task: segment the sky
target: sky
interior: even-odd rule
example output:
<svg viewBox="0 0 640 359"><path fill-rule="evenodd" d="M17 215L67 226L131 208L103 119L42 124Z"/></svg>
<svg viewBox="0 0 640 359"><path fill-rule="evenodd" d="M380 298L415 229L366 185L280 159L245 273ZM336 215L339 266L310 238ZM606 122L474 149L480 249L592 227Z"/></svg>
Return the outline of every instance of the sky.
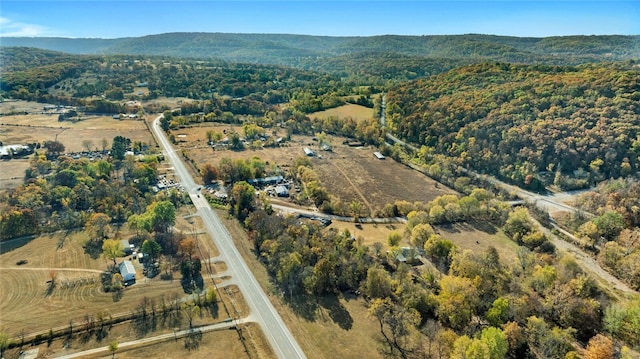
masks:
<svg viewBox="0 0 640 359"><path fill-rule="evenodd" d="M329 1L295 0L284 1L204 0L113 0L109 1L91 0L0 0L0 37L17 36L40 37L99 38L133 37L172 32L204 32L294 34L330 36L369 36L391 34L403 35L482 34L533 37L576 35L603 35L607 34L640 35L640 0L626 1L600 1L504 0L498 1L466 0L441 1L429 0L397 1L379 0Z"/></svg>

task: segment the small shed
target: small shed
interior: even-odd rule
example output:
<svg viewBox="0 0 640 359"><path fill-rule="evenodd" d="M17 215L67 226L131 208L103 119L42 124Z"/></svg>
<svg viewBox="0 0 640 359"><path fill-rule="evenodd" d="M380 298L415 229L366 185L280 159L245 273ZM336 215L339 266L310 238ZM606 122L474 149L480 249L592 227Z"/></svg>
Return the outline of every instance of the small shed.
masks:
<svg viewBox="0 0 640 359"><path fill-rule="evenodd" d="M119 268L121 276L122 275L125 287L126 286L131 285L135 283L136 281L136 272L134 267L131 261L123 261L122 263L121 261Z"/></svg>
<svg viewBox="0 0 640 359"><path fill-rule="evenodd" d="M377 158L381 160L385 159L385 156L379 152L374 152L374 154Z"/></svg>

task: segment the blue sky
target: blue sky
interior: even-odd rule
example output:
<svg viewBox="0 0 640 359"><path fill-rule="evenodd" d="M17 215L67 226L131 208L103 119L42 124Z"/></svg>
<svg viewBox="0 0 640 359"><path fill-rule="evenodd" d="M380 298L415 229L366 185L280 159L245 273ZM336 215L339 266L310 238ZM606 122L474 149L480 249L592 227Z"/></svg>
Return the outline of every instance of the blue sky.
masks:
<svg viewBox="0 0 640 359"><path fill-rule="evenodd" d="M282 1L249 1L185 0L181 1L159 0L121 0L109 1L87 0L17 0L0 0L0 36L56 36L78 38L114 38L174 32L280 33L337 36L367 36L388 34L411 35L461 34L468 33L539 37L562 35L640 34L640 0L626 1L526 1L522 0L482 1L438 1L424 0L404 1L366 0L346 1L318 1L304 0Z"/></svg>

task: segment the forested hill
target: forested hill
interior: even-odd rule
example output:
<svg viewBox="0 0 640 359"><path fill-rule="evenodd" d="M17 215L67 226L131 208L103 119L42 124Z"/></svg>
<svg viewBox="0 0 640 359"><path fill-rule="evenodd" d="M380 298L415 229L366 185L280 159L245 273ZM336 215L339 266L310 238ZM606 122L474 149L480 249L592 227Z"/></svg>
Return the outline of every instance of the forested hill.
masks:
<svg viewBox="0 0 640 359"><path fill-rule="evenodd" d="M607 60L640 59L640 36L575 36L536 38L526 38L471 34L466 35L410 36L391 35L364 37L338 37L274 34L190 33L168 33L141 37L110 39L30 38L22 37L5 37L0 40L1 46L15 46L32 47L76 54L109 54L154 55L197 58L216 58L237 62L283 64L293 66L303 66L314 60L344 55L364 53L387 53L434 58L492 60L508 62L531 63L577 64L582 62Z"/></svg>
<svg viewBox="0 0 640 359"><path fill-rule="evenodd" d="M428 146L423 151L423 156L436 153L452 156L462 165L524 185L540 188L541 182L553 182L562 187L582 187L606 178L631 175L640 169L640 65L632 60L623 63L587 64L574 67L568 66L520 65L494 63L465 66L431 77L405 83L389 90L387 98L387 118L392 131L416 144ZM546 179L541 173L546 171L549 175Z"/></svg>

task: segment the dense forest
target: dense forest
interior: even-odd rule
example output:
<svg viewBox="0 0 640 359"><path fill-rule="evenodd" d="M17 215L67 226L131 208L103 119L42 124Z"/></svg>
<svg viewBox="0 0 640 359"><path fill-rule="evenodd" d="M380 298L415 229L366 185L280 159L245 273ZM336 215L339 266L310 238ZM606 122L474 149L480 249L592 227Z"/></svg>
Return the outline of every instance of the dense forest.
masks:
<svg viewBox="0 0 640 359"><path fill-rule="evenodd" d="M426 152L446 155L453 158L461 165L534 189L541 189L543 184L555 184L564 189L587 187L604 179L631 175L637 172L640 160L640 67L633 61L621 63L609 63L574 66L517 65L502 63L490 63L460 67L440 75L402 84L389 90L387 98L387 112L388 126L401 137L419 145L426 146Z"/></svg>

